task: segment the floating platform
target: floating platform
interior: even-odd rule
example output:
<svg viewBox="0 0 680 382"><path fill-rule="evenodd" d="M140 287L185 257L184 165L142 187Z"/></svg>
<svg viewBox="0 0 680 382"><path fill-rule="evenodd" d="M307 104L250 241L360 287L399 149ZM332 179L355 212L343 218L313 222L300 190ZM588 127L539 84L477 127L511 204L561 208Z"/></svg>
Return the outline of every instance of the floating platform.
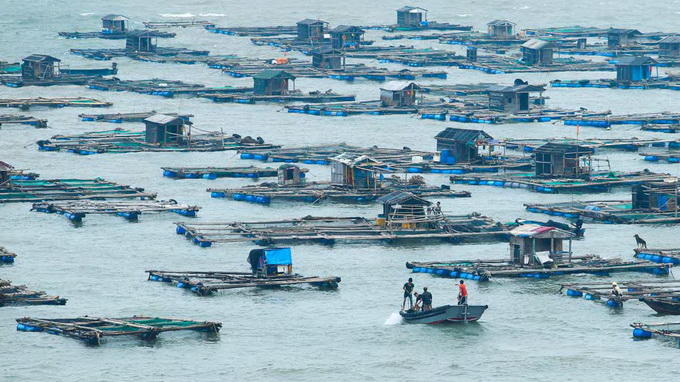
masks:
<svg viewBox="0 0 680 382"><path fill-rule="evenodd" d="M141 214L170 212L189 217L195 217L201 207L197 206L182 205L173 200L167 201L120 201L112 202L83 200L85 201L55 202L44 202L34 203L31 210L34 211L62 215L67 218L70 222L77 223L81 223L84 217L89 214L110 215L120 216L129 221L138 221Z"/></svg>
<svg viewBox="0 0 680 382"><path fill-rule="evenodd" d="M0 185L0 203L21 202L55 201L62 200L83 200L90 199L99 200L111 198L120 199L155 199L156 194L146 192L141 188L136 188L107 181L100 178L94 179L62 179L40 180L20 180L12 179L8 182Z"/></svg>
<svg viewBox="0 0 680 382"><path fill-rule="evenodd" d="M15 253L9 252L6 248L2 247L0 247L0 264L9 264L14 263L15 259L17 255Z"/></svg>
<svg viewBox="0 0 680 382"><path fill-rule="evenodd" d="M255 95L251 93L244 93L239 95L212 93L199 94L199 97L206 98L218 103L229 103L252 104L259 102L275 102L279 103L292 102L306 102L313 103L355 101L356 95L343 95L327 91L329 92L312 92L308 93L296 92L290 92L284 95Z"/></svg>
<svg viewBox="0 0 680 382"><path fill-rule="evenodd" d="M561 284L560 293L564 290L567 296L578 298L582 297L586 300L600 302L612 308L618 308L623 307L625 301L643 300L644 298L651 297L655 299L668 299L672 301L676 301L680 300L680 281L674 280L636 280L632 281L617 281L618 286L622 292L622 296L614 296L611 294L612 288L611 282L575 283ZM671 265L666 264L669 268Z"/></svg>
<svg viewBox="0 0 680 382"><path fill-rule="evenodd" d="M0 307L6 306L27 305L65 305L68 300L57 296L50 296L45 293L46 292L29 290L25 285L12 285L10 280L0 280Z"/></svg>
<svg viewBox="0 0 680 382"><path fill-rule="evenodd" d="M152 53L144 52L128 51L125 49L71 49L69 53L80 56L85 58L97 60L110 60L117 57L128 57L134 59L138 59L143 60L158 57L185 56L208 56L210 51L202 50L193 50L182 48L163 48L159 47Z"/></svg>
<svg viewBox="0 0 680 382"><path fill-rule="evenodd" d="M293 113L320 116L343 117L362 114L373 115L411 114L417 114L420 107L386 107L382 105L381 101L366 101L350 103L341 103L310 105L286 105L287 113Z"/></svg>
<svg viewBox="0 0 680 382"><path fill-rule="evenodd" d="M640 259L654 262L659 263L671 264L676 265L680 265L680 248L662 249L635 248L635 257Z"/></svg>
<svg viewBox="0 0 680 382"><path fill-rule="evenodd" d="M642 148L649 147L676 147L680 148L680 141L668 139L652 138L648 139L632 138L626 138L622 139L614 138L594 138L578 139L577 138L540 138L518 139L509 138L494 144L513 150L519 150L524 152L531 153L537 148L545 144L551 143L577 145L583 147L590 148L596 150L610 150L637 151Z"/></svg>
<svg viewBox="0 0 680 382"><path fill-rule="evenodd" d="M90 89L106 91L126 91L149 95L155 95L169 98L182 95L187 96L195 96L199 94L209 93L213 94L220 93L245 93L252 92L253 88L215 87L208 87L198 84L192 84L181 81L166 80L154 78L147 80L131 80L109 79L102 79L89 81L87 85Z"/></svg>
<svg viewBox="0 0 680 382"><path fill-rule="evenodd" d="M680 163L680 145L680 141L675 141L670 143L674 145L675 151L672 148L667 151L646 151L638 154L643 157L645 161L652 162L657 162L662 160L668 163Z"/></svg>
<svg viewBox="0 0 680 382"><path fill-rule="evenodd" d="M17 319L17 330L29 332L45 332L70 337L84 341L89 344L98 345L110 337L134 336L144 340L153 340L162 332L191 330L212 333L217 333L221 328L222 324L218 322L197 321L169 318L137 316L125 318L98 318L86 316L77 318L53 319L43 319L27 317Z"/></svg>
<svg viewBox="0 0 680 382"><path fill-rule="evenodd" d="M21 73L21 64L19 63L11 63L3 61L0 61L0 74L14 74Z"/></svg>
<svg viewBox="0 0 680 382"><path fill-rule="evenodd" d="M551 87L582 88L599 88L622 89L639 89L637 90L655 89L680 90L680 83L676 79L672 80L671 78L652 79L654 80L633 82L629 81L618 81L614 79L586 80L554 80L550 82Z"/></svg>
<svg viewBox="0 0 680 382"><path fill-rule="evenodd" d="M589 60L578 60L571 58L554 58L552 65L527 65L518 60L504 57L494 56L479 56L477 61L469 61L459 62L458 69L467 69L478 70L488 74L530 73L553 72L566 72L577 71L581 72L590 71L615 71L615 66L605 62L597 62Z"/></svg>
<svg viewBox="0 0 680 382"><path fill-rule="evenodd" d="M176 179L203 179L232 178L248 178L255 179L263 177L277 177L278 173L277 169L271 168L260 168L253 166L247 167L202 167L198 168L186 167L162 167L163 172L163 176Z"/></svg>
<svg viewBox="0 0 680 382"><path fill-rule="evenodd" d="M151 111L147 112L120 113L100 114L88 114L84 113L77 116L83 121L106 122L112 123L135 122L141 122L150 117L157 114L161 114L174 117L177 116L182 118L186 121L191 121L189 120L195 116L193 114L167 113L160 113L156 111Z"/></svg>
<svg viewBox="0 0 680 382"><path fill-rule="evenodd" d="M547 122L577 117L602 117L610 114L610 111L602 112L590 112L579 109L570 109L544 108L540 110L535 110L531 112L515 113L508 113L482 109L478 111L459 111L452 107L444 112L435 110L435 111L426 109L419 112L421 119L425 119L446 120L447 116L450 121L465 123L504 124L516 123Z"/></svg>
<svg viewBox="0 0 680 382"><path fill-rule="evenodd" d="M578 126L585 126L607 128L613 125L646 125L653 124L676 125L680 124L680 113L661 112L657 113L643 113L623 115L589 116L585 116L573 118L567 118L563 119L565 125Z"/></svg>
<svg viewBox="0 0 680 382"><path fill-rule="evenodd" d="M210 26L214 27L214 23L207 20L178 20L176 21L153 21L143 22L143 25L147 28L181 28L198 27L202 27L206 28Z"/></svg>
<svg viewBox="0 0 680 382"><path fill-rule="evenodd" d="M28 86L48 86L71 85L84 85L94 78L100 78L103 76L113 75L117 74L117 67L115 63L112 68L92 69L61 69L58 76L47 78L43 78L25 79L20 76L0 76L0 83L10 87L16 88Z"/></svg>
<svg viewBox="0 0 680 382"><path fill-rule="evenodd" d="M471 31L473 26L468 26L457 24L445 23L447 22L442 23L434 21L427 21L426 23L415 26L402 26L394 24L390 25L367 26L361 28L375 30L384 30L390 32L409 32L433 30L444 31Z"/></svg>
<svg viewBox="0 0 680 382"><path fill-rule="evenodd" d="M251 27L220 27L213 25L206 25L205 29L212 33L229 35L240 36L257 36L264 37L268 36L291 35L297 35L297 25L289 26L273 26Z"/></svg>
<svg viewBox="0 0 680 382"><path fill-rule="evenodd" d="M665 323L655 323L651 324L637 323L633 323L630 325L633 329L632 336L637 339L664 338L676 341L680 340L680 323L667 322Z"/></svg>
<svg viewBox="0 0 680 382"><path fill-rule="evenodd" d="M41 119L34 117L30 116L18 115L0 115L0 129L3 124L21 124L33 126L36 128L47 128L47 119Z"/></svg>
<svg viewBox="0 0 680 382"><path fill-rule="evenodd" d="M184 236L195 244L204 247L210 247L213 243L250 242L265 246L281 243L318 243L326 245L332 245L337 242L372 242L379 241L391 243L402 241L442 241L454 242L482 240L502 241L507 239L508 233L503 224L497 224L490 218L476 214L452 216L439 215L424 217L418 223L430 223L430 228L403 228L398 230L379 225L362 217L314 217L310 216L298 219L271 221L216 223L200 223L190 224L181 222L177 223L176 233Z"/></svg>
<svg viewBox="0 0 680 382"><path fill-rule="evenodd" d="M104 32L100 31L88 32L79 32L58 32L58 36L70 39L91 39L96 38L114 40L125 39L129 36L127 32ZM157 38L174 38L176 35L176 33L157 31L159 30L148 30L147 32L149 36Z"/></svg>
<svg viewBox="0 0 680 382"><path fill-rule="evenodd" d="M32 107L55 107L59 108L64 107L108 107L113 105L111 102L106 102L91 98L81 97L46 98L39 97L37 98L11 99L0 99L0 107L8 107L19 108L23 110L27 110Z"/></svg>
<svg viewBox="0 0 680 382"><path fill-rule="evenodd" d="M641 130L646 131L662 133L667 133L674 134L680 132L680 124L646 124L642 125Z"/></svg>
<svg viewBox="0 0 680 382"><path fill-rule="evenodd" d="M596 201L568 202L548 204L524 204L528 212L541 213L553 216L559 216L572 219L589 219L593 221L609 224L675 224L680 223L680 216L678 211L671 210L667 211L639 209L633 209L631 200L623 200L611 201Z"/></svg>

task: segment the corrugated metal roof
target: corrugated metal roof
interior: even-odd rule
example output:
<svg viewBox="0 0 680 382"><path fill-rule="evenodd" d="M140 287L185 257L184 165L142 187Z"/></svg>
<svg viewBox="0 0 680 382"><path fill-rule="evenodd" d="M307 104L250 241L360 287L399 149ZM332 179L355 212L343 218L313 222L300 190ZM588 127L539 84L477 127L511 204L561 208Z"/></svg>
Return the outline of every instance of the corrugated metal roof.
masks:
<svg viewBox="0 0 680 382"><path fill-rule="evenodd" d="M636 66L656 64L655 60L649 57L643 56L636 56L638 57L630 56L626 56L618 59L615 65L618 66Z"/></svg>
<svg viewBox="0 0 680 382"><path fill-rule="evenodd" d="M14 169L14 167L13 166L1 161L0 162L0 171L9 171Z"/></svg>
<svg viewBox="0 0 680 382"><path fill-rule="evenodd" d="M491 140L493 139L490 135L485 132L481 130L468 129L452 128L447 128L436 135L435 138L437 140L449 140L461 142L466 143L470 143L482 140Z"/></svg>
<svg viewBox="0 0 680 382"><path fill-rule="evenodd" d="M327 22L322 20L316 19L303 19L305 20L298 21L297 24L306 25L325 24L327 24Z"/></svg>
<svg viewBox="0 0 680 382"><path fill-rule="evenodd" d="M522 84L518 85L509 86L497 85L493 85L486 89L490 92L517 92L521 91L532 92L537 92L544 91L545 89L544 85L537 85Z"/></svg>
<svg viewBox="0 0 680 382"><path fill-rule="evenodd" d="M332 160L349 166L356 166L363 163L382 164L370 156L357 154L348 153L344 153L330 159Z"/></svg>
<svg viewBox="0 0 680 382"><path fill-rule="evenodd" d="M123 15L117 14L109 14L102 17L101 20L112 21L116 21L129 20L129 18Z"/></svg>
<svg viewBox="0 0 680 382"><path fill-rule="evenodd" d="M432 203L413 194L408 192L402 191L396 191L389 194L383 196L377 199L379 203L391 205L402 204L408 201L415 202L410 204L419 204L424 206L428 206L432 204Z"/></svg>
<svg viewBox="0 0 680 382"><path fill-rule="evenodd" d="M577 145L573 144L561 143L550 142L538 147L533 151L536 153L560 153L564 154L569 153L573 153L592 154L595 150L592 148Z"/></svg>
<svg viewBox="0 0 680 382"><path fill-rule="evenodd" d="M418 13L427 12L427 9L426 9L419 7L405 6L397 10L397 12L403 12Z"/></svg>
<svg viewBox="0 0 680 382"><path fill-rule="evenodd" d="M405 89L413 85L413 89L416 90L421 90L422 88L418 85L413 82L409 81L391 81L380 88L381 90L394 91L400 91Z"/></svg>
<svg viewBox="0 0 680 382"><path fill-rule="evenodd" d="M522 44L522 47L530 49L539 49L550 48L555 47L555 44L551 42L543 40L537 39L531 39Z"/></svg>
<svg viewBox="0 0 680 382"><path fill-rule="evenodd" d="M667 36L659 41L660 45L662 43L680 43L680 36Z"/></svg>
<svg viewBox="0 0 680 382"><path fill-rule="evenodd" d="M270 79L279 78L295 80L296 77L289 73L283 70L271 69L267 69L253 76L254 79Z"/></svg>
<svg viewBox="0 0 680 382"><path fill-rule="evenodd" d="M344 33L348 32L355 33L362 33L366 32L362 29L356 26L344 25L340 25L330 31L329 33L333 34L334 33Z"/></svg>
<svg viewBox="0 0 680 382"><path fill-rule="evenodd" d="M606 32L609 34L615 34L624 35L622 34L629 35L641 35L642 33L638 30L634 29L616 28L611 28Z"/></svg>
<svg viewBox="0 0 680 382"><path fill-rule="evenodd" d="M61 62L61 60L51 56L47 55L35 54L33 54L23 58L23 61L34 62Z"/></svg>
<svg viewBox="0 0 680 382"><path fill-rule="evenodd" d="M513 26L517 24L507 20L493 20L486 25L491 26L506 26L508 25Z"/></svg>
<svg viewBox="0 0 680 382"><path fill-rule="evenodd" d="M517 227L513 229L509 232L512 236L518 237L539 238L547 238L566 239L571 238L575 236L573 233L553 227L550 227L533 224L525 224Z"/></svg>
<svg viewBox="0 0 680 382"><path fill-rule="evenodd" d="M177 116L170 116L162 114L156 114L154 115L149 117L144 120L146 122L150 122L160 124L167 124L177 121L175 120L180 120L184 121L185 120L181 117Z"/></svg>

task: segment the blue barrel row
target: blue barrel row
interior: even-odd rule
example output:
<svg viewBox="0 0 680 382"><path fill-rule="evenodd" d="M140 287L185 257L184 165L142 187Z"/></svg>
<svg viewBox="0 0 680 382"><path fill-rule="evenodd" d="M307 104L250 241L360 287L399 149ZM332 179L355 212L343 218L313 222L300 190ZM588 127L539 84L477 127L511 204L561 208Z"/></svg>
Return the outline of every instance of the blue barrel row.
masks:
<svg viewBox="0 0 680 382"><path fill-rule="evenodd" d="M206 27L206 31L207 30L212 33L230 35L237 35L237 33L227 30L222 29L210 28Z"/></svg>
<svg viewBox="0 0 680 382"><path fill-rule="evenodd" d="M436 275L444 277L457 278L466 279L476 281L485 281L487 280L482 280L482 276L473 274L468 272L451 271L444 269L440 269L421 267L414 267L411 272L418 273L427 273Z"/></svg>
<svg viewBox="0 0 680 382"><path fill-rule="evenodd" d="M271 202L271 198L263 196L250 195L238 193L236 193L231 196L233 200L238 201L243 201L251 203L260 204L268 204ZM227 194L223 192L211 192L211 198L226 198Z"/></svg>
<svg viewBox="0 0 680 382"><path fill-rule="evenodd" d="M180 215L188 217L196 217L197 212L196 210L182 209L174 209L170 211Z"/></svg>
<svg viewBox="0 0 680 382"><path fill-rule="evenodd" d="M608 88L611 86L607 83L593 83L571 82L552 82L551 87L575 88Z"/></svg>
<svg viewBox="0 0 680 382"><path fill-rule="evenodd" d="M55 213L60 214L72 221L76 222L80 222L85 215L84 213L72 213L61 211L52 210L45 208L36 208L35 211L47 213Z"/></svg>
<svg viewBox="0 0 680 382"><path fill-rule="evenodd" d="M604 120L577 120L565 119L564 121L564 125L573 126L584 126L597 127L606 128L611 126L611 122Z"/></svg>
<svg viewBox="0 0 680 382"><path fill-rule="evenodd" d="M490 68L486 68L474 65L459 65L458 68L461 69L467 69L478 70L484 72L488 74L505 74L505 72L504 71Z"/></svg>
<svg viewBox="0 0 680 382"><path fill-rule="evenodd" d="M169 98L174 96L174 92L170 91L141 91L137 93L149 95L155 95Z"/></svg>
<svg viewBox="0 0 680 382"><path fill-rule="evenodd" d="M442 121L446 121L446 114L429 114L425 113L427 114L421 114L421 119L429 119Z"/></svg>
<svg viewBox="0 0 680 382"><path fill-rule="evenodd" d="M450 115L449 118L450 121L466 123L475 123L494 124L497 122L493 119L481 118L468 117L461 115Z"/></svg>
<svg viewBox="0 0 680 382"><path fill-rule="evenodd" d="M250 77L252 76L248 74L231 71L224 71L224 73L231 76L231 77L240 78Z"/></svg>
<svg viewBox="0 0 680 382"><path fill-rule="evenodd" d="M17 330L19 331L34 332L38 332L43 331L43 328L38 326L34 326L21 323L18 323L17 326Z"/></svg>
<svg viewBox="0 0 680 382"><path fill-rule="evenodd" d="M159 275L154 274L150 274L149 279L150 281L165 282L172 282L172 279L168 277L163 277Z"/></svg>
<svg viewBox="0 0 680 382"><path fill-rule="evenodd" d="M656 162L660 160L659 156L651 155L646 155L643 160L647 161ZM669 163L680 163L680 157L675 157L669 156L671 157L666 157L662 158L664 159Z"/></svg>
<svg viewBox="0 0 680 382"><path fill-rule="evenodd" d="M5 255L1 256L0 257L0 262L5 263L13 263L15 260L14 256L10 256Z"/></svg>
<svg viewBox="0 0 680 382"><path fill-rule="evenodd" d="M587 300L594 301L601 300L600 296L582 292L577 290L567 289L567 296L576 297L582 297ZM607 299L606 305L613 308L618 308L622 306L621 302L611 299Z"/></svg>
<svg viewBox="0 0 680 382"><path fill-rule="evenodd" d="M541 213L553 216L561 216L569 218L578 218L580 215L577 213L569 213L553 210L535 208L531 207L527 207L527 211L535 213Z"/></svg>
<svg viewBox="0 0 680 382"><path fill-rule="evenodd" d="M164 177L174 178L195 179L201 178L213 180L218 178L217 173L203 173L205 174L197 173L184 173L181 177L179 173L172 171L166 170L162 173ZM258 178L260 173L248 173L236 172L234 173L230 173L222 174L223 176L237 178Z"/></svg>
<svg viewBox="0 0 680 382"><path fill-rule="evenodd" d="M310 110L288 108L288 113L293 113L304 114L324 116L348 116L348 113L345 111L336 111L322 110L308 109ZM367 113L370 114L372 113Z"/></svg>
<svg viewBox="0 0 680 382"><path fill-rule="evenodd" d="M67 152L72 153L74 153L80 155L91 155L98 154L98 152L84 149L67 149Z"/></svg>
<svg viewBox="0 0 680 382"><path fill-rule="evenodd" d="M673 257L658 255L644 253L640 253L635 255L635 257L644 260L651 261L657 263L671 264L675 265L680 264L680 259L675 258Z"/></svg>
<svg viewBox="0 0 680 382"><path fill-rule="evenodd" d="M184 235L187 239L192 241L195 244L201 247L210 247L212 244L212 242L208 240L201 236L197 236L195 237L183 227L179 224L176 228L176 233L180 235Z"/></svg>
<svg viewBox="0 0 680 382"><path fill-rule="evenodd" d="M539 186L535 186L522 183L514 182L508 182L501 180L495 180L473 179L466 180L464 179L457 179L452 181L457 184L480 185L486 185L498 187L511 188L519 188L532 189L537 192L544 193L556 193L557 191L551 187Z"/></svg>

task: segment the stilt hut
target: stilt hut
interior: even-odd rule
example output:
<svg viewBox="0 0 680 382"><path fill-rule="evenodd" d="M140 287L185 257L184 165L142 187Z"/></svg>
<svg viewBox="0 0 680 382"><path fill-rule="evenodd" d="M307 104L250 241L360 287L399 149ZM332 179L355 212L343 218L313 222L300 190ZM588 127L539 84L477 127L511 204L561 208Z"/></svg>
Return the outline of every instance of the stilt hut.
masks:
<svg viewBox="0 0 680 382"><path fill-rule="evenodd" d="M412 107L416 105L417 101L417 92L423 89L420 86L412 82L406 81L393 81L386 84L384 87L380 88L381 92L380 99L383 105L383 106L396 107Z"/></svg>
<svg viewBox="0 0 680 382"><path fill-rule="evenodd" d="M440 162L450 164L475 162L480 159L479 149L483 146L490 146L493 139L490 135L485 132L480 130L453 128L448 128L436 135L435 139L437 142L437 151L440 152Z"/></svg>
<svg viewBox="0 0 680 382"><path fill-rule="evenodd" d="M637 185L632 188L632 210L646 210L653 211L674 212L672 211L680 212L680 182L650 182Z"/></svg>
<svg viewBox="0 0 680 382"><path fill-rule="evenodd" d="M411 193L402 191L397 191L378 198L378 202L382 203L383 210L376 222L379 225L384 225L390 228L397 229L406 229L429 228L430 222L428 218L427 209L432 203Z"/></svg>
<svg viewBox="0 0 680 382"><path fill-rule="evenodd" d="M56 77L59 72L59 63L62 61L49 55L33 54L24 58L21 66L23 79L47 79Z"/></svg>
<svg viewBox="0 0 680 382"><path fill-rule="evenodd" d="M345 153L331 159L331 183L335 185L347 187L354 189L373 189L378 187L377 181L378 177L376 168L380 163L368 156Z"/></svg>
<svg viewBox="0 0 680 382"><path fill-rule="evenodd" d="M549 227L532 224L525 224L515 228L510 231L510 244L511 262L521 266L541 266L549 267L555 264L564 262L565 255L570 262L572 251L571 252L572 240L575 234L564 230L553 227ZM565 251L564 240L568 240L568 245Z"/></svg>
<svg viewBox="0 0 680 382"><path fill-rule="evenodd" d="M522 59L523 62L528 65L551 65L553 62L553 56L555 45L554 43L548 41L537 39L531 39L521 45Z"/></svg>
<svg viewBox="0 0 680 382"><path fill-rule="evenodd" d="M345 58L343 55L341 50L332 48L327 46L323 47L317 48L311 51L312 59L312 66L316 68L326 69L341 70L345 68Z"/></svg>
<svg viewBox="0 0 680 382"><path fill-rule="evenodd" d="M295 76L283 70L267 69L253 76L254 86L254 95L261 95L270 96L274 95L279 96L288 94L290 90L294 90L294 86ZM293 82L293 89L289 89L289 84Z"/></svg>
<svg viewBox="0 0 680 382"><path fill-rule="evenodd" d="M328 29L328 23L324 21L316 19L305 19L297 22L297 38L301 40L305 40L318 41L323 40L325 34Z"/></svg>
<svg viewBox="0 0 680 382"><path fill-rule="evenodd" d="M279 185L300 185L305 183L305 171L300 168L299 166L291 164L285 164L281 165L277 171Z"/></svg>
<svg viewBox="0 0 680 382"><path fill-rule="evenodd" d="M358 27L354 26L340 25L329 32L331 40L331 44L332 48L341 50L350 49L360 49L365 31Z"/></svg>
<svg viewBox="0 0 680 382"><path fill-rule="evenodd" d="M607 32L608 47L623 47L633 45L636 41L636 37L642 34L641 32L635 29L630 29L610 28Z"/></svg>
<svg viewBox="0 0 680 382"><path fill-rule="evenodd" d="M126 43L126 48L125 48L127 52L156 52L157 48L157 38L148 31L140 30L138 31L132 31L127 34Z"/></svg>
<svg viewBox="0 0 680 382"><path fill-rule="evenodd" d="M504 39L510 38L514 36L514 28L516 24L512 22L505 20L493 20L487 24L488 36L493 38Z"/></svg>
<svg viewBox="0 0 680 382"><path fill-rule="evenodd" d="M551 142L534 149L536 165L536 175L542 177L564 177L575 178L588 177L591 171L591 157L595 149L572 144L557 143Z"/></svg>
<svg viewBox="0 0 680 382"><path fill-rule="evenodd" d="M489 108L493 110L516 114L530 111L530 93L539 93L539 98L542 98L542 94L545 89L544 85L530 85L520 80L516 80L514 86L507 86L495 85L488 88Z"/></svg>
<svg viewBox="0 0 680 382"><path fill-rule="evenodd" d="M188 137L190 137L190 132L187 132L185 126L190 126L192 123L179 116L171 116L160 114L156 114L144 120L146 128L146 143L163 145L170 144L183 144Z"/></svg>
<svg viewBox="0 0 680 382"><path fill-rule="evenodd" d="M417 27L427 25L427 10L423 8L409 6L405 6L401 8L396 10L397 16L397 26L402 27Z"/></svg>
<svg viewBox="0 0 680 382"><path fill-rule="evenodd" d="M652 76L652 66L657 62L650 57L640 56L636 57L630 56L619 58L615 65L617 73L617 81L628 81L626 82L649 80Z"/></svg>
<svg viewBox="0 0 680 382"><path fill-rule="evenodd" d="M659 41L659 58L680 58L680 36L668 36Z"/></svg>
<svg viewBox="0 0 680 382"><path fill-rule="evenodd" d="M102 22L102 33L107 34L119 34L126 33L128 30L129 18L125 16L117 14L109 14L101 18Z"/></svg>

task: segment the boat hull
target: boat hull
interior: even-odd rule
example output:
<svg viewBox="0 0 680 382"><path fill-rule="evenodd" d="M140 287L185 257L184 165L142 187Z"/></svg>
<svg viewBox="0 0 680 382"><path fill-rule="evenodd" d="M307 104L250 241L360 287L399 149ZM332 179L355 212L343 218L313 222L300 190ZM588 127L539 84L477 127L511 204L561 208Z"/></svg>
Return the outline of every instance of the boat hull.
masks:
<svg viewBox="0 0 680 382"><path fill-rule="evenodd" d="M661 314L680 315L680 302L676 301L668 301L659 299L644 297L640 299L656 312Z"/></svg>
<svg viewBox="0 0 680 382"><path fill-rule="evenodd" d="M488 306L486 305L446 305L427 311L415 312L401 311L400 314L406 323L421 324L458 323L459 322L473 322L479 320Z"/></svg>

